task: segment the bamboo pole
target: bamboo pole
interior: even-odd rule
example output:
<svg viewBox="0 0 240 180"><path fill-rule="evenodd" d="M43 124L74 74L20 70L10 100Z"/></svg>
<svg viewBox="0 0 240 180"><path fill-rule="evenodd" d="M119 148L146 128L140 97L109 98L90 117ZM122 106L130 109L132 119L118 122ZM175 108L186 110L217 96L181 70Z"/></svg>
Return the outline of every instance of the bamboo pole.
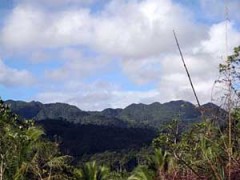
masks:
<svg viewBox="0 0 240 180"><path fill-rule="evenodd" d="M180 54L181 58L182 61L186 72L191 86L193 92L199 108L200 108L201 113L202 113L201 108L201 106L197 95L192 81L191 77L185 62L180 46L175 32L173 29L173 32L177 46Z"/></svg>

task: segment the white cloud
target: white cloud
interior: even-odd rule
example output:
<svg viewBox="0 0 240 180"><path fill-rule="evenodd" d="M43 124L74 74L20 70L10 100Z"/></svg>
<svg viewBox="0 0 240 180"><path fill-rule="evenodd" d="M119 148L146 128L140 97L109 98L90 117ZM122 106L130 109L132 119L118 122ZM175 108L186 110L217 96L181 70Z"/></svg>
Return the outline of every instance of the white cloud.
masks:
<svg viewBox="0 0 240 180"><path fill-rule="evenodd" d="M56 81L69 80L69 79L78 81L83 79L91 75L91 76L95 75L96 76L101 72L106 72L110 69L108 65L110 62L107 57L95 56L97 57L86 57L78 50L70 48L66 48L61 53L63 65L59 68L52 70L46 70L45 75L48 79L54 80Z"/></svg>
<svg viewBox="0 0 240 180"><path fill-rule="evenodd" d="M5 65L3 61L0 58L0 84L1 84L7 87L19 86L32 85L34 82L35 81L32 75L28 71L24 70L20 70L12 68L9 67Z"/></svg>
<svg viewBox="0 0 240 180"><path fill-rule="evenodd" d="M102 110L106 108L123 108L134 102L135 103L150 103L158 100L159 94L156 90L150 90L146 92L136 91L124 91L113 85L105 82L98 82L91 85L83 84L74 84L76 83L70 84L74 87L69 87L62 91L46 91L41 93L36 96L36 99L41 101L45 103L59 102L63 102L72 104L77 106L83 110Z"/></svg>
<svg viewBox="0 0 240 180"><path fill-rule="evenodd" d="M192 53L191 51L184 53L184 57L189 70L198 95L201 102L204 103L211 101L211 95L216 92L212 92L213 88L214 82L218 77L219 72L218 65L224 61L225 54L225 26L224 22L217 23L219 24L214 24L209 28L208 39L204 39L200 42L198 46L192 48ZM161 61L161 67L162 67L160 83L160 92L164 94L165 101L169 99L184 99L196 102L185 71L179 55L178 54L174 54L165 56ZM238 46L240 42L240 32L234 28L233 22L228 25L229 54L231 54L233 46Z"/></svg>
<svg viewBox="0 0 240 180"><path fill-rule="evenodd" d="M1 43L6 47L19 49L39 47L61 47L69 45L85 45L107 54L130 58L135 57L141 58L154 55L165 52L171 51L174 44L172 32L174 27L182 38L182 42L186 47L190 47L198 42L204 35L204 29L201 25L197 24L191 19L190 14L181 7L172 3L170 0L148 0L139 2L135 1L130 2L118 1L113 1L107 5L105 9L98 13L97 15L91 14L89 9L83 8L74 9L52 12L30 5L19 5L15 8L10 16L6 20L1 35L2 39ZM193 39L189 40L187 34L191 34Z"/></svg>
<svg viewBox="0 0 240 180"><path fill-rule="evenodd" d="M226 52L226 22L220 22L220 23L212 25L209 31L209 39L202 41L201 48L202 46L202 51L206 53L210 53L216 56L225 56ZM231 23L227 23L227 30L228 44L228 51L229 53L232 52L233 48L240 45L240 31L235 28L234 26L235 26L233 22L229 22Z"/></svg>
<svg viewBox="0 0 240 180"><path fill-rule="evenodd" d="M175 99L183 99L195 102L190 85L175 44L172 29L176 30L185 59L201 103L210 102L212 86L218 75L218 64L222 61L221 57L225 55L225 22L198 24L190 11L170 0L121 1L115 0L107 4L103 9L93 14L88 6L81 7L57 9L56 11L50 11L43 5L39 7L29 1L18 5L7 18L0 34L0 46L13 50L35 49L36 54L32 55L33 59L44 58L44 54L38 49L58 49L63 50L62 54L63 66L52 71L46 71L46 79L61 80L63 87L57 92L48 88L36 97L45 102L63 101L77 105L83 109L102 109L106 107L123 107L134 102L140 102L167 101ZM133 83L142 85L151 82L155 83L156 88L145 92L125 90L107 85L95 85L81 84L82 77L88 77L106 70L110 67L109 59L121 59L121 70ZM219 16L224 12L223 3L218 1L201 0L203 10L211 12L212 17ZM229 53L233 47L239 45L240 39L239 25L232 21L228 25ZM235 7L239 7L239 1L234 0L229 3L231 17L238 20L239 14ZM76 49L82 46L100 54L100 57L87 57ZM60 0L61 4L69 4L69 0ZM48 1L50 7L53 1ZM74 0L70 3L78 3Z"/></svg>
<svg viewBox="0 0 240 180"><path fill-rule="evenodd" d="M37 64L39 63L48 61L50 59L50 55L45 52L42 50L36 50L38 51L34 51L31 53L30 60L33 64Z"/></svg>
<svg viewBox="0 0 240 180"><path fill-rule="evenodd" d="M105 16L96 17L96 44L97 48L105 52L114 54L128 58L142 58L156 55L169 52L171 53L175 44L172 32L174 28L182 38L182 43L187 48L196 44L204 35L204 27L196 23L192 20L188 11L184 11L184 9L168 0L148 0L146 1L142 1L138 3L123 3L123 1L113 1L108 7L107 11L102 14ZM186 34L191 34L192 36L191 41Z"/></svg>
<svg viewBox="0 0 240 180"><path fill-rule="evenodd" d="M122 67L123 71L129 78L129 79L138 84L141 85L151 82L155 82L160 80L160 78L159 73L161 72L161 68L160 64L161 60L161 57L151 57L153 58L137 59L127 59L123 61L122 62Z"/></svg>
<svg viewBox="0 0 240 180"><path fill-rule="evenodd" d="M1 39L0 43L5 47L10 49L14 49L21 50L35 48L49 48L56 47L54 48L70 45L81 44L85 43L87 39L91 36L91 32L89 26L91 21L88 16L89 14L88 10L83 9L70 11L64 11L57 13L51 13L35 7L28 5L20 5L15 8L10 16L5 20L5 25L2 29L1 34Z"/></svg>
<svg viewBox="0 0 240 180"><path fill-rule="evenodd" d="M11 48L23 48L30 47L36 44L37 43L41 43L40 39L41 39L42 34L43 30L42 24L44 23L44 19L45 15L40 11L26 6L27 7L16 7L13 11L11 15L5 21L5 25L2 29L1 36L1 43L5 46Z"/></svg>

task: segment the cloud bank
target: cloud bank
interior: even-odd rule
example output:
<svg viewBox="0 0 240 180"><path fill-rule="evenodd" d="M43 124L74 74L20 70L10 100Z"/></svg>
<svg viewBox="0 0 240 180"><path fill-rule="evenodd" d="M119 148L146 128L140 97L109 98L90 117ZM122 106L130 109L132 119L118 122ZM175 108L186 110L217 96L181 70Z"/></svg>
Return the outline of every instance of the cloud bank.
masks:
<svg viewBox="0 0 240 180"><path fill-rule="evenodd" d="M123 107L133 102L138 103L142 102L149 103L156 101L166 101L178 99L183 99L195 102L191 89L177 50L172 31L174 28L177 33L189 69L198 94L202 103L210 101L213 84L218 75L218 64L223 61L225 54L225 22L219 21L224 4L219 2L205 6L209 2L205 0L199 0L203 13L211 9L212 14L206 14L205 21L198 21L198 16L186 6L171 0L115 1L107 1L103 4L99 1L89 1L84 3L80 1L61 0L61 3L57 5L51 1L45 1L40 4L25 0L17 3L4 21L3 25L0 30L0 46L6 54L10 53L17 54L23 51L30 54L24 61L36 61L36 66L45 62L40 59L50 56L57 57L60 65L56 67L47 66L41 70L41 79L44 89L40 90L34 97L45 102L51 102L60 101L74 104L83 109L92 110L97 110L109 107ZM238 46L240 41L239 20L237 13L231 13L232 19L228 24L229 54L234 46ZM239 5L238 1L232 0L229 4L229 9ZM108 85L102 87L101 82ZM34 77L40 81L38 77Z"/></svg>

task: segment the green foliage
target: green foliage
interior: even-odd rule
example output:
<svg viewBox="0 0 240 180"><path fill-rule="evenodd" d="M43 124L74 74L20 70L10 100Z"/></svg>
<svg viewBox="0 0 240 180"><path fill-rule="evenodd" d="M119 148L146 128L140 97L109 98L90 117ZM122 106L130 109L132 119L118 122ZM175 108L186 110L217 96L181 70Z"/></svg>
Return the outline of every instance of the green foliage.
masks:
<svg viewBox="0 0 240 180"><path fill-rule="evenodd" d="M187 131L182 132L179 120L175 119L169 124L165 125L161 131L159 136L153 140L154 153L149 149L142 150L138 152L133 151L117 153L105 153L97 155L91 157L92 162L85 163L79 168L74 168L68 164L69 156L63 156L59 153L57 144L45 140L41 137L44 133L42 129L34 125L33 121L22 121L1 103L0 129L1 137L0 141L1 165L2 169L0 174L6 179L71 179L94 180L123 180L127 179L132 180L173 179L177 177L181 179L207 178L216 179L224 179L228 169L228 163L227 159L228 155L227 146L227 130L218 126L210 121L195 124ZM240 112L237 108L233 113L235 123L233 127L234 137L233 160L232 170L237 173L239 168L240 156L238 150L240 146ZM129 176L126 170L138 165ZM108 168L103 164L108 164ZM110 173L110 169L115 170ZM93 160L97 160L98 164Z"/></svg>
<svg viewBox="0 0 240 180"><path fill-rule="evenodd" d="M108 168L105 166L98 166L95 161L91 162L85 163L83 167L79 169L75 169L74 172L76 179L83 180L108 180L109 174L109 168Z"/></svg>
<svg viewBox="0 0 240 180"><path fill-rule="evenodd" d="M192 174L196 177L201 178L224 179L228 171L228 149L227 144L228 140L227 135L228 131L224 128L220 128L210 121L206 121L201 123L195 124L189 131L182 133L177 143L173 143L175 138L174 134L168 133L161 133L158 138L154 139L153 144L154 148L159 148L163 147L169 152L170 156L174 158L174 161L176 166L175 171L182 176ZM239 154L239 138L240 140L239 126L240 125L236 124L234 133L235 137L234 150L234 155L232 158L235 165L232 170L233 171L240 168L239 163L240 163ZM240 120L239 117L239 110L236 110L234 114L236 119ZM167 132L175 128L175 124L173 123L168 127Z"/></svg>
<svg viewBox="0 0 240 180"><path fill-rule="evenodd" d="M232 55L228 56L227 60L224 64L220 64L219 67L220 74L223 76L219 81L219 82L224 84L225 83L230 80L231 80L231 84L230 85L232 90L234 91L238 98L240 98L240 90L239 86L240 74L240 55L239 57L240 50L240 46L234 48L234 52ZM231 78L229 77L230 75L231 77Z"/></svg>
<svg viewBox="0 0 240 180"><path fill-rule="evenodd" d="M72 156L78 158L77 160L86 154L88 155L92 155L96 153L102 153L106 151L119 151L124 150L128 151L131 149L137 149L145 145L151 144L152 139L157 136L156 132L150 129L138 128L125 128L104 126L88 125L75 124L60 120L51 120L47 120L38 122L37 123L43 126L49 139L56 140L60 143L60 148L63 152L67 153Z"/></svg>
<svg viewBox="0 0 240 180"><path fill-rule="evenodd" d="M131 176L127 179L132 180L146 180L161 179L165 179L170 178L170 173L171 175L174 171L176 167L175 166L174 158L171 157L171 154L166 151L161 150L163 149L157 148L154 153L153 155L149 156L149 159L147 164L138 166L133 172Z"/></svg>
<svg viewBox="0 0 240 180"><path fill-rule="evenodd" d="M239 179L240 175L240 109L238 105L228 113L233 121L229 121L231 126L227 127L225 123L220 123L220 117L216 118L218 123L214 122L213 119L207 119L203 122L188 126L188 131L182 131L182 124L188 118L195 121L199 115L199 111L189 103L181 101L175 102L171 102L166 105L155 103L148 106L143 104L135 105L131 105L123 110L119 109L117 110L109 109L102 112L83 112L73 106L69 106L64 104L56 104L61 107L57 111L55 105L48 105L45 107L40 103L33 103L34 107L28 115L27 111L29 105L21 101L20 105L25 110L20 113L27 115L40 117L42 116L63 118L67 118L69 114L74 114L74 118L82 116L81 123L88 124L91 120L90 116L95 118L94 124L107 125L119 125L125 127L124 122L133 125L137 123L147 124L153 126L159 124L158 120L160 116L165 118L165 121L160 123L165 125L158 137L154 139L152 143L154 149L153 153L150 148L143 149L138 152L134 151L124 152L107 152L95 155L90 158L91 162L82 163L79 168L74 167L69 164L70 157L61 155L58 149L58 144L48 141L43 138L44 132L42 128L36 126L32 120L22 120L14 114L0 100L0 180L17 180L38 179L57 180L61 179L86 180L150 180L175 179L213 179L222 180L227 179L227 174L231 174L231 179ZM233 80L232 88L239 96L239 85L237 84L240 76L239 65L240 61L239 56L240 50L240 46L234 49L234 54L228 58L227 63L220 65L220 73L231 73ZM177 118L181 119L181 124L178 119L175 119L168 124L169 118ZM113 119L118 121L117 124L111 124ZM102 124L101 119L109 118ZM132 165L137 167L129 174L132 169ZM73 132L72 125L67 124ZM20 104L14 104L15 109ZM230 130L232 134L231 139L229 134ZM149 124L149 119L154 120ZM94 136L99 135L98 131ZM96 147L100 146L99 141ZM230 147L229 140L232 142ZM76 132L80 129L75 129ZM232 153L229 153L231 148Z"/></svg>
<svg viewBox="0 0 240 180"><path fill-rule="evenodd" d="M161 132L161 136L160 136L157 138L153 139L153 146L156 148L169 149L174 148L173 146L178 142L180 135L180 131L179 127L180 121L178 119L174 119L168 124L164 126L160 132Z"/></svg>
<svg viewBox="0 0 240 180"><path fill-rule="evenodd" d="M27 103L22 101L14 101L10 100L5 102L6 104L10 105L12 111L16 113L24 118L30 118L38 121L40 120L53 119L57 120L61 119L66 121L71 122L82 124L89 124L106 126L123 127L147 127L156 128L168 123L172 119L179 116L187 122L194 122L200 120L200 112L196 109L194 105L188 102L184 101L174 101L167 103L161 104L156 102L149 105L141 104L132 104L127 107L123 109L106 109L102 111L98 112L88 112L82 111L76 107L66 104L59 103L49 104L43 104L39 102L31 102Z"/></svg>
<svg viewBox="0 0 240 180"><path fill-rule="evenodd" d="M127 179L130 180L153 180L154 176L154 172L149 169L148 167L144 166L138 166L134 171L132 175Z"/></svg>
<svg viewBox="0 0 240 180"><path fill-rule="evenodd" d="M146 165L148 162L148 157L153 153L153 149L150 147L147 148L124 150L118 152L112 151L107 151L102 153L98 153L93 155L86 155L82 157L80 161L83 162L93 161L97 161L99 165L107 165L111 170L121 174L127 174L133 170L137 165Z"/></svg>
<svg viewBox="0 0 240 180"><path fill-rule="evenodd" d="M0 179L12 179L16 180L21 179L63 179L67 178L66 172L71 169L66 163L70 157L67 156L61 156L59 152L56 144L43 140L42 136L44 133L42 129L34 125L33 121L30 120L22 121L7 108L1 100L0 105Z"/></svg>

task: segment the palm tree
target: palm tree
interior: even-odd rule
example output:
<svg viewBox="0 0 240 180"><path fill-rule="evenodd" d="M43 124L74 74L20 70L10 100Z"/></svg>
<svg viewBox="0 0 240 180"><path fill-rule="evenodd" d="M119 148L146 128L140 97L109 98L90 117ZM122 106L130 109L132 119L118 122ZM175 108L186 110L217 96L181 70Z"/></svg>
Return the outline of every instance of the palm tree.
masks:
<svg viewBox="0 0 240 180"><path fill-rule="evenodd" d="M166 179L167 175L171 174L171 170L173 169L175 164L173 160L173 158L171 158L169 153L159 148L160 149L155 149L155 154L150 157L148 166L140 166L135 169L132 176L130 176L128 180L152 180L154 179L159 180Z"/></svg>
<svg viewBox="0 0 240 180"><path fill-rule="evenodd" d="M109 173L109 169L107 167L103 166L97 166L96 162L94 160L93 162L89 162L84 165L81 169L75 169L74 173L77 179L82 180L108 180Z"/></svg>
<svg viewBox="0 0 240 180"><path fill-rule="evenodd" d="M133 175L132 175L127 179L130 180L153 180L154 176L154 172L147 167L145 166L139 166L134 170Z"/></svg>
<svg viewBox="0 0 240 180"><path fill-rule="evenodd" d="M159 148L160 149L155 149L155 153L154 154L150 159L150 164L149 168L156 172L156 179L165 179L166 174L173 168L174 164L173 157L172 159L170 155L167 151L163 151L163 150Z"/></svg>
<svg viewBox="0 0 240 180"><path fill-rule="evenodd" d="M31 156L31 157L28 162L28 169L25 176L36 177L36 179L44 179L48 180L57 179L68 179L67 175L71 168L67 163L70 159L70 157L68 156L64 156L60 154L58 148L56 144L51 142L46 141L42 141L37 144L37 145Z"/></svg>
<svg viewBox="0 0 240 180"><path fill-rule="evenodd" d="M66 179L65 171L69 168L66 162L69 158L68 156L61 156L59 152L56 144L42 139L42 136L44 133L42 129L34 125L33 121L19 120L17 116L11 113L9 109L0 100L0 180L7 179L12 179L16 180L21 179L49 179Z"/></svg>

